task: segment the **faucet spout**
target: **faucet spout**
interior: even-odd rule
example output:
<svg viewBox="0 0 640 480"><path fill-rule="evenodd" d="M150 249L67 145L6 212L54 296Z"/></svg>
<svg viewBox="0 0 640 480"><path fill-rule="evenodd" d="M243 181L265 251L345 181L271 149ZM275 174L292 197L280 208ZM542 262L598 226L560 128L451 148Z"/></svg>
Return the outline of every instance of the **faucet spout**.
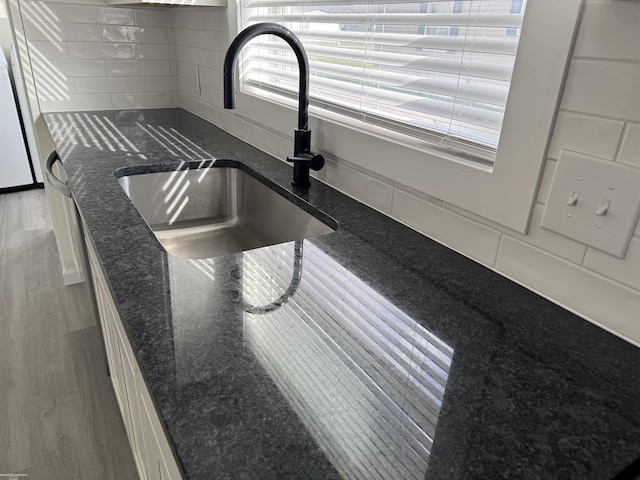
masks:
<svg viewBox="0 0 640 480"><path fill-rule="evenodd" d="M294 164L294 171L292 185L304 188L310 187L309 169L318 170L324 166L324 157L311 153L311 133L308 127L309 84L309 62L303 46L298 37L290 29L275 23L257 23L240 32L230 45L225 57L223 71L224 109L235 109L235 91L234 74L238 56L241 49L251 40L259 35L270 34L277 36L285 41L293 50L297 58L299 71L298 127L294 135L294 154L286 160Z"/></svg>
<svg viewBox="0 0 640 480"><path fill-rule="evenodd" d="M234 77L235 67L240 50L251 40L259 35L270 34L277 36L287 42L294 52L298 61L299 75L298 130L308 130L309 77L309 65L307 55L299 38L290 29L275 23L257 23L240 32L230 45L225 57L223 70L224 76L223 82L224 94L224 109L235 109L235 88Z"/></svg>

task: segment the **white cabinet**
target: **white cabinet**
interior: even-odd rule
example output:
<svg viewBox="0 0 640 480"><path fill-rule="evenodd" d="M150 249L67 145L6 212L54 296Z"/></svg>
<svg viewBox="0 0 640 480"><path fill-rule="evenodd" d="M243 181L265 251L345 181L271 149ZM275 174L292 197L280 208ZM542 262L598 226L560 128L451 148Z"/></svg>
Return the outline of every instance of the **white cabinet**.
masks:
<svg viewBox="0 0 640 480"><path fill-rule="evenodd" d="M166 438L161 424L125 332L90 240L85 239L107 356L111 379L139 475L141 480L179 480L183 478Z"/></svg>

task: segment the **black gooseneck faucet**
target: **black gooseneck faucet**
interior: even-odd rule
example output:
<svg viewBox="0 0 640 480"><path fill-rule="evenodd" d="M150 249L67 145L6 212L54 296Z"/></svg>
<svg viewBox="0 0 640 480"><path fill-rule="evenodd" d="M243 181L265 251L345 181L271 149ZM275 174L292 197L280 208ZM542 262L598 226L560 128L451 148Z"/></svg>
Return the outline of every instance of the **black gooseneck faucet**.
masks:
<svg viewBox="0 0 640 480"><path fill-rule="evenodd" d="M257 23L240 32L230 45L225 57L223 70L224 74L223 84L224 92L224 109L235 109L235 92L234 75L237 58L240 51L247 42L259 35L268 34L275 35L287 42L294 52L298 61L299 75L298 126L294 133L294 152L292 157L287 157L287 161L292 162L294 167L292 185L299 187L306 188L310 187L309 169L320 170L324 165L324 158L320 155L311 152L311 132L308 128L309 82L309 65L306 53L301 42L295 34L286 27L273 23Z"/></svg>

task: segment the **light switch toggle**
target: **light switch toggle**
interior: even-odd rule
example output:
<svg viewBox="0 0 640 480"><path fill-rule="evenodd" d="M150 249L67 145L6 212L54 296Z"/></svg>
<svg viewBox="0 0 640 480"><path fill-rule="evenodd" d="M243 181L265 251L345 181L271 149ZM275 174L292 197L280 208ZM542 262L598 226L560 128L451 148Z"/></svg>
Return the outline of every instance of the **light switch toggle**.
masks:
<svg viewBox="0 0 640 480"><path fill-rule="evenodd" d="M571 196L567 201L566 204L570 206L576 206L580 193L581 192L578 192L574 191Z"/></svg>
<svg viewBox="0 0 640 480"><path fill-rule="evenodd" d="M605 199L600 207L596 212L597 217L598 216L606 216L609 210L611 203L610 201Z"/></svg>

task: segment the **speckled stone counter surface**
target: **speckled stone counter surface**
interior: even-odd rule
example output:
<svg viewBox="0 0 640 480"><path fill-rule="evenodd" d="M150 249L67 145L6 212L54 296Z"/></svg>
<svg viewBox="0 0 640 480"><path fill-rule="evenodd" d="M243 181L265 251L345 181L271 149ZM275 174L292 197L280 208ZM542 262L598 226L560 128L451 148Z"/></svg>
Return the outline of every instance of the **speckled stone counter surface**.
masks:
<svg viewBox="0 0 640 480"><path fill-rule="evenodd" d="M155 169L195 166L226 165L257 172L276 184L293 199L290 166L246 144L187 112L180 109L47 114L46 120L62 160L76 202L99 257L137 359L184 474L189 480L235 478L256 479L614 479L640 456L640 350L466 258L314 180L307 201L339 223L336 233L210 259L182 259L166 253L115 179L115 174L146 172L148 165L166 165ZM292 295L282 298L297 273L301 277ZM302 271L294 271L295 256L302 257ZM276 308L265 307L280 299Z"/></svg>

